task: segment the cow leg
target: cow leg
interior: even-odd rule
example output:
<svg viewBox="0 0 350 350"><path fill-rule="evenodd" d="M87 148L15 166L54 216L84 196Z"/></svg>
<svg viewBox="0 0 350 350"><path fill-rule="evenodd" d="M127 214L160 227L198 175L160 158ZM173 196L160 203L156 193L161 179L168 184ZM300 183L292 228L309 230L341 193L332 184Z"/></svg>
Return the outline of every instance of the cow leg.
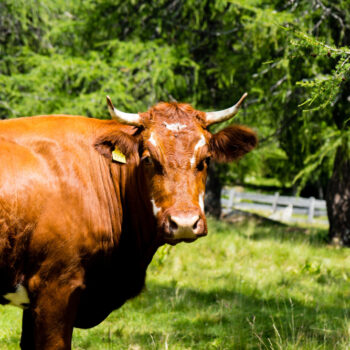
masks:
<svg viewBox="0 0 350 350"><path fill-rule="evenodd" d="M22 324L22 332L21 339L20 343L21 349L29 350L33 350L35 349L34 336L34 320L32 316L31 310L28 309L23 311Z"/></svg>
<svg viewBox="0 0 350 350"><path fill-rule="evenodd" d="M58 286L57 283L47 283L46 287L41 289L30 309L24 311L23 318L21 345L22 350L70 350L72 337L73 327L76 315L81 289L80 287L74 288L73 291L71 286Z"/></svg>

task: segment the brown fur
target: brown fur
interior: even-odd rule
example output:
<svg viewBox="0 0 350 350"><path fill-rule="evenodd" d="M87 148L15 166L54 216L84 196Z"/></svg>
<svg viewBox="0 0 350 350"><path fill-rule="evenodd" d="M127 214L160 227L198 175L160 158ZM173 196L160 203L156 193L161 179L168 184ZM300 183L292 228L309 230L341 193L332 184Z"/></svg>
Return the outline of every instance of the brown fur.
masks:
<svg viewBox="0 0 350 350"><path fill-rule="evenodd" d="M142 114L143 127L137 128L121 125L116 122L68 116L42 116L0 122L0 230L0 297L12 291L19 282L27 289L31 304L24 312L21 345L23 349L70 349L73 326L85 328L98 324L112 311L140 292L144 284L146 269L158 247L165 243L175 244L180 242L171 236L171 217L192 213L199 216L197 227L200 234L207 234L205 215L200 207L199 198L204 193L207 169L206 158L211 157L221 161L236 159L256 145L256 137L249 129L242 127L230 127L212 136L205 128L205 114L185 104L161 103ZM127 164L120 164L112 161L111 153L116 145L126 155ZM177 132L168 130L164 122L187 125ZM206 145L194 152L195 146L204 135ZM151 199L159 210L154 216ZM156 147L151 141L151 136L157 143Z"/></svg>

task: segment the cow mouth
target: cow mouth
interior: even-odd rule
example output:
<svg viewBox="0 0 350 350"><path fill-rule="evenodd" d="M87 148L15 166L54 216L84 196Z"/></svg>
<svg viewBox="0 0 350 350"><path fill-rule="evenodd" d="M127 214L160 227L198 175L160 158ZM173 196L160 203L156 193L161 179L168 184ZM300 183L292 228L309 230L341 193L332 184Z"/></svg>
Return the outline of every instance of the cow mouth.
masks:
<svg viewBox="0 0 350 350"><path fill-rule="evenodd" d="M172 238L169 237L165 238L165 243L169 244L173 246L174 246L179 243L183 242L187 243L191 243L197 240L200 237L188 238Z"/></svg>
<svg viewBox="0 0 350 350"><path fill-rule="evenodd" d="M166 243L171 245L175 245L182 242L189 243L191 243L195 241L199 238L203 237L207 235L207 232L204 232L191 237L177 237L173 235L165 234L164 241Z"/></svg>

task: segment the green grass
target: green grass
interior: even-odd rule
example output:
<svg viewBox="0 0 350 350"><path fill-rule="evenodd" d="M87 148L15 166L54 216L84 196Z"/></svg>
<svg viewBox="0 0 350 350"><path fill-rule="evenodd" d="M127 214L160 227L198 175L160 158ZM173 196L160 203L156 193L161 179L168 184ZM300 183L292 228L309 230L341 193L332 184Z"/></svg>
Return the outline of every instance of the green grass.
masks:
<svg viewBox="0 0 350 350"><path fill-rule="evenodd" d="M209 220L210 235L192 244L181 244L167 251L162 250L155 258L148 272L147 287L142 294L113 313L99 326L89 330L74 330L73 349L279 349L350 349L350 251L329 246L324 241L325 231L314 229L302 229L261 222L252 219L241 223L233 224ZM0 312L0 349L18 349L20 329L20 311L11 307L1 307Z"/></svg>

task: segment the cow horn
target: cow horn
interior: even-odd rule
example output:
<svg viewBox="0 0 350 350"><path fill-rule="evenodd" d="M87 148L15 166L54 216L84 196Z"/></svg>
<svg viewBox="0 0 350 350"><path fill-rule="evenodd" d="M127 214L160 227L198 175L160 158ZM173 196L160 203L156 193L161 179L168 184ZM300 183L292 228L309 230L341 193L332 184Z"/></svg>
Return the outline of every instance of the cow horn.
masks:
<svg viewBox="0 0 350 350"><path fill-rule="evenodd" d="M136 126L140 126L141 124L141 118L139 114L135 113L126 113L119 110L114 107L112 102L109 96L106 97L109 112L112 118L113 119L117 120L119 123L124 124Z"/></svg>
<svg viewBox="0 0 350 350"><path fill-rule="evenodd" d="M224 110L219 111L207 112L206 113L206 120L207 126L217 123L225 121L229 119L238 113L243 101L246 97L249 94L245 93L243 95L237 103L233 106Z"/></svg>

